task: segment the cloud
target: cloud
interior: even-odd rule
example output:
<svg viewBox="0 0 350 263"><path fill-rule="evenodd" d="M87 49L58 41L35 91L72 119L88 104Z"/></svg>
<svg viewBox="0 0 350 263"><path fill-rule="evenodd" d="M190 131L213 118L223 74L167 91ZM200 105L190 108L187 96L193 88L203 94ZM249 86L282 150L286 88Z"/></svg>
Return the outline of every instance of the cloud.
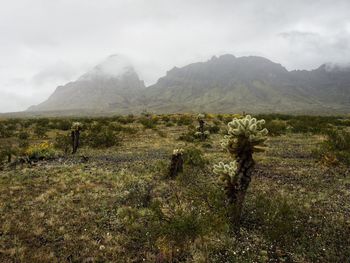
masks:
<svg viewBox="0 0 350 263"><path fill-rule="evenodd" d="M22 110L47 98L58 85L75 79L111 54L122 54L129 58L147 84L152 84L168 70L175 66L179 67L197 61L205 61L213 55L228 53L236 55L261 55L284 65L289 69L313 69L326 62L345 63L349 57L350 29L350 18L348 14L350 7L350 0L322 0L316 1L294 0L272 0L268 1L256 0L179 0L175 1L155 0L142 1L138 0L103 0L97 1L75 0L13 0L4 2L0 11L0 111L6 111L10 109ZM13 107L5 106L5 100L13 99ZM4 93L17 95L5 97Z"/></svg>

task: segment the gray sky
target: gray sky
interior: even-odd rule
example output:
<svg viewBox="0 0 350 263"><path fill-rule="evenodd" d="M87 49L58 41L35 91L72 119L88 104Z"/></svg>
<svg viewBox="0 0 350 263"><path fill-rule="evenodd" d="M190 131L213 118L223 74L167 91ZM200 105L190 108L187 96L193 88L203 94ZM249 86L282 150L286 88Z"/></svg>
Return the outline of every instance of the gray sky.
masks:
<svg viewBox="0 0 350 263"><path fill-rule="evenodd" d="M350 0L180 0L12 0L0 0L0 112L25 110L28 106L42 102L55 90L56 86L75 79L111 54L121 54L129 58L146 84L152 84L168 70L175 66L182 66L192 62L204 61L215 55L230 53L237 56L248 55L261 55L281 64L290 69L313 69L326 62L345 64L350 63Z"/></svg>

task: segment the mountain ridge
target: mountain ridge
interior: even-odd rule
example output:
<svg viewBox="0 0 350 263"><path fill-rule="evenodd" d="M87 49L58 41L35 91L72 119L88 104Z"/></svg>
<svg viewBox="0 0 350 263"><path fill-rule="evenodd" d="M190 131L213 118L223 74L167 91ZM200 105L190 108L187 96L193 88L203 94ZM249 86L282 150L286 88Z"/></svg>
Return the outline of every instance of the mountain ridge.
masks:
<svg viewBox="0 0 350 263"><path fill-rule="evenodd" d="M209 61L192 63L183 67L175 67L170 70L154 84L146 87L130 64L126 63L126 70L116 78L98 74L99 78L85 78L67 84L61 88L57 88L47 101L28 109L30 111L37 111L77 109L101 110L106 112L125 113L136 113L146 109L157 113L186 112L190 111L227 112L256 112L267 113L271 112L284 113L303 113L319 112L323 114L328 112L341 113L350 112L350 70L325 64L313 70L297 70L289 71L280 64L263 57L254 56L236 57L230 54L217 57L213 56ZM91 93L85 99L82 94L88 91ZM79 97L78 101L68 100L72 97ZM68 90L61 95L59 89Z"/></svg>

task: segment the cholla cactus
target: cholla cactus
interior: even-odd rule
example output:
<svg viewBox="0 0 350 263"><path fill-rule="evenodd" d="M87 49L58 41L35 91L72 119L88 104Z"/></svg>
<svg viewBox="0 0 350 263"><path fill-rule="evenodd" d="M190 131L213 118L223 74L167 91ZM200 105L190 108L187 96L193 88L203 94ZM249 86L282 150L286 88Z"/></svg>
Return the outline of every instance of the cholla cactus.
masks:
<svg viewBox="0 0 350 263"><path fill-rule="evenodd" d="M201 139L203 141L208 138L210 133L208 133L210 132L205 130L205 120L204 122L205 115L203 114L198 114L197 119L199 123L199 126L197 126L197 132L195 132L194 136Z"/></svg>
<svg viewBox="0 0 350 263"><path fill-rule="evenodd" d="M268 133L267 129L262 127L266 121L253 118L249 115L246 115L243 119L234 118L228 125L228 135L225 136L221 144L223 148L227 150L233 157L234 161L229 164L225 164L221 161L218 165L214 165L214 173L220 176L221 180L225 183L225 189L229 203L233 205L233 210L231 214L233 220L237 227L239 226L240 217L246 192L251 180L253 168L254 166L253 153L264 150L264 142Z"/></svg>
<svg viewBox="0 0 350 263"><path fill-rule="evenodd" d="M183 162L184 164L183 156L184 150L180 148L181 149L174 149L173 152L171 160L171 162L169 170L169 177L173 179L174 178L178 175L178 173L183 171Z"/></svg>
<svg viewBox="0 0 350 263"><path fill-rule="evenodd" d="M82 129L82 124L79 122L74 122L72 125L71 129L72 147L72 154L76 153L79 146L80 132Z"/></svg>
<svg viewBox="0 0 350 263"><path fill-rule="evenodd" d="M82 128L82 124L79 122L73 122L71 128L71 130L75 131L76 130L81 130Z"/></svg>

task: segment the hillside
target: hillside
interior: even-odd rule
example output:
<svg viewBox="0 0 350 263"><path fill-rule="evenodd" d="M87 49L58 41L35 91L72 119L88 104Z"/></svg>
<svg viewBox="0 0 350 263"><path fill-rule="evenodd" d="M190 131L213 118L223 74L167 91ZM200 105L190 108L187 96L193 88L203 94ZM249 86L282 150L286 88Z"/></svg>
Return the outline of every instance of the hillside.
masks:
<svg viewBox="0 0 350 263"><path fill-rule="evenodd" d="M45 101L39 105L30 107L28 111L36 112L41 111L56 111L79 110L99 110L108 111L117 106L119 110L126 107L127 108L140 91L145 88L143 81L140 80L132 65L125 59L116 55L109 57L104 61L75 81L62 86L57 87L54 93Z"/></svg>
<svg viewBox="0 0 350 263"><path fill-rule="evenodd" d="M348 71L331 71L324 66L312 71L288 71L282 66L261 57L243 57L237 58L231 55L225 55L218 58L214 57L210 61L191 64L182 68L174 68L170 71L154 85L148 88L144 102L148 107L159 112L184 111L233 112L237 111L262 112L271 112L308 113L319 112L323 113L332 112L345 112L349 110L350 100L348 93L350 89L350 75Z"/></svg>
<svg viewBox="0 0 350 263"><path fill-rule="evenodd" d="M325 114L346 113L350 112L350 70L322 65L317 69L309 71L303 70L289 71L281 65L262 57L251 56L247 57L236 57L232 55L223 55L204 62L195 63L179 68L175 67L169 71L153 85L146 88L131 65L120 62L120 57L116 56L110 57L104 64L100 65L77 80L57 88L48 100L37 106L32 107L28 110L33 112L46 111L77 110L96 110L108 113L136 113L146 110L158 113L185 112L197 112L201 111L214 112L263 112Z"/></svg>

